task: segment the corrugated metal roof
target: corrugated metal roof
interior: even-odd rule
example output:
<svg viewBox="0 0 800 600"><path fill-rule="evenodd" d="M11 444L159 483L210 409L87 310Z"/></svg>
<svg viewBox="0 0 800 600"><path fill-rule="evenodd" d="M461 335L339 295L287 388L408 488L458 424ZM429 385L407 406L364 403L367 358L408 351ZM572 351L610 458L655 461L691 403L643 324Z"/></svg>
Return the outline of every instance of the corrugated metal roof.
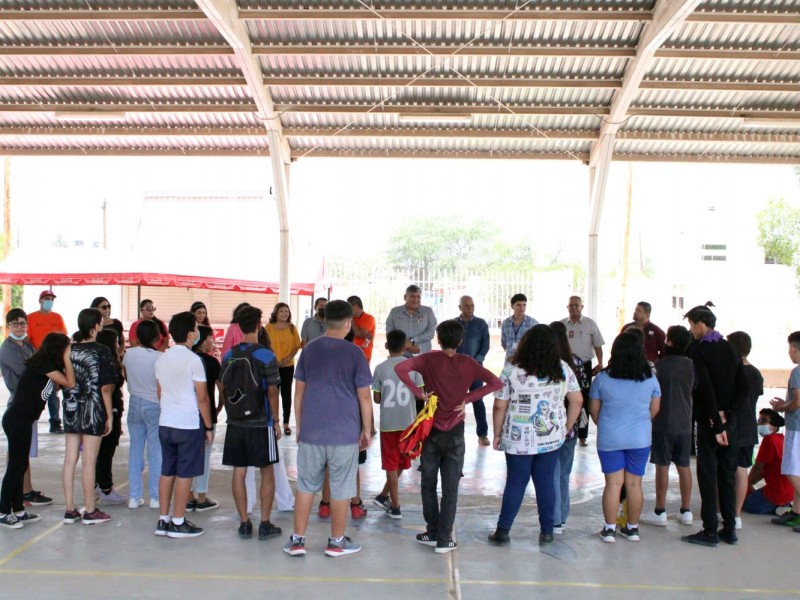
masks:
<svg viewBox="0 0 800 600"><path fill-rule="evenodd" d="M287 142L293 156L471 156L587 159L619 93L633 99L621 119L614 154L631 160L708 159L736 161L800 161L800 0L708 0L701 2L646 63L644 79L632 87L627 76L643 36L661 5L655 0L549 0L526 4L515 0L385 1L315 0L218 0L241 20L225 24L205 15L192 0L4 0L0 6L0 150L10 153L241 154L267 152L267 130L276 130ZM227 42L241 32L245 35L234 45Z"/></svg>

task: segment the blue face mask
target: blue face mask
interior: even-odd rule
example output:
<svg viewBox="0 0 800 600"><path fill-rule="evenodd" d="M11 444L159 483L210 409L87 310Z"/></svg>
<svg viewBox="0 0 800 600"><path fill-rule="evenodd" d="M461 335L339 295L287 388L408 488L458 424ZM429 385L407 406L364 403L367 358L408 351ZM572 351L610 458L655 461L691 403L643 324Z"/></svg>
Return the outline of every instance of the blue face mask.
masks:
<svg viewBox="0 0 800 600"><path fill-rule="evenodd" d="M42 302L42 309L46 312L48 312L52 310L53 306L53 301L51 300L46 300Z"/></svg>
<svg viewBox="0 0 800 600"><path fill-rule="evenodd" d="M759 435L764 436L770 435L772 433L770 425L765 424L763 425L758 425L758 431Z"/></svg>
<svg viewBox="0 0 800 600"><path fill-rule="evenodd" d="M9 337L15 340L19 341L23 340L28 336L26 335L18 335L13 333L9 333Z"/></svg>

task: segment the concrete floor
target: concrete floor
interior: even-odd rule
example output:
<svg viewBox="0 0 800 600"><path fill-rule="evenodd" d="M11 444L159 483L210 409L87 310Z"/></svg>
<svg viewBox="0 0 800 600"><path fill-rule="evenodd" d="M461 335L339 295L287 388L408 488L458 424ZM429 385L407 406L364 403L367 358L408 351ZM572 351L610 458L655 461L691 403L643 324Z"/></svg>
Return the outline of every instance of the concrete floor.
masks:
<svg viewBox="0 0 800 600"><path fill-rule="evenodd" d="M231 598L253 593L256 597L276 593L312 598L481 598L561 598L565 597L635 599L679 597L770 598L800 595L800 576L797 569L800 534L769 524L769 518L745 515L738 547L701 548L682 543L679 537L700 528L680 526L672 514L667 528L641 525L642 542L634 544L618 537L616 544L602 544L596 535L602 523L600 500L602 481L592 434L589 447L577 449L573 479L572 510L565 533L549 548L539 549L535 501L530 493L511 533L511 546L499 548L487 545L486 536L496 523L505 476L503 454L478 446L475 436L467 436L467 453L456 524L457 551L444 556L414 542L414 535L424 530L419 494L419 473L407 473L402 480L403 521L388 520L370 501L384 483L377 446L362 470L362 493L369 510L366 520L349 522L347 534L363 545L362 553L333 560L323 555L329 524L313 515L307 535L308 556L292 558L280 551L285 537L262 542L237 538L237 521L230 492L230 471L220 465L224 424L213 449L210 496L221 503L219 510L189 516L207 532L197 539L175 540L153 536L158 512L145 507L131 511L124 505L104 508L114 517L110 523L93 526L61 524L64 506L60 479L64 438L48 433L45 419L40 422L40 457L32 461L34 486L55 498L54 505L35 509L43 519L20 530L0 530L0 598L177 598ZM128 438L125 434L114 461L118 491L126 493ZM294 479L296 447L294 436L280 441L290 478ZM273 513L273 520L288 535L292 528L292 512ZM646 509L653 509L653 467L645 475ZM676 491L671 490L668 510L677 510ZM699 497L695 487L693 509L699 517ZM474 422L470 414L466 430L474 432Z"/></svg>

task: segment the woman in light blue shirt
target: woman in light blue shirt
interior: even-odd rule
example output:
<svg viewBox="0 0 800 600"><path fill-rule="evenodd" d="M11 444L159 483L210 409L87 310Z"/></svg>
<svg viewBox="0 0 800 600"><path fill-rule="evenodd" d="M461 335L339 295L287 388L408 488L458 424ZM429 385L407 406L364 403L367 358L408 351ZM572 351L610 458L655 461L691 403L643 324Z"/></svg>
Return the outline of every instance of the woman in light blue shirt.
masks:
<svg viewBox="0 0 800 600"><path fill-rule="evenodd" d="M590 391L590 410L592 418L597 425L597 447L602 469L605 476L605 487L603 495L603 508L605 524L600 536L604 542L614 542L616 533L616 512L623 484L627 495L628 523L620 529L620 535L631 541L639 541L638 520L641 513L643 502L641 479L644 473L651 443L652 420L659 411L661 393L659 384L644 354L640 340L629 332L618 335L614 342L607 368L593 380Z"/></svg>

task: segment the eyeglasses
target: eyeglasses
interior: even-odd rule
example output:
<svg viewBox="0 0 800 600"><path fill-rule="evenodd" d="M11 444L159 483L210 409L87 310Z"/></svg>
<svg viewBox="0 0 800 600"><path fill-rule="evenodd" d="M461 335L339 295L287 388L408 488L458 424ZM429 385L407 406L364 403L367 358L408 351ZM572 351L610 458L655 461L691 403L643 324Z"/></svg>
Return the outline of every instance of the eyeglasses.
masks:
<svg viewBox="0 0 800 600"><path fill-rule="evenodd" d="M11 327L27 327L28 325L27 321L14 321L7 324Z"/></svg>
<svg viewBox="0 0 800 600"><path fill-rule="evenodd" d="M98 309L103 310L109 309L111 308L110 304L105 304L101 305L98 305L97 307Z"/></svg>

